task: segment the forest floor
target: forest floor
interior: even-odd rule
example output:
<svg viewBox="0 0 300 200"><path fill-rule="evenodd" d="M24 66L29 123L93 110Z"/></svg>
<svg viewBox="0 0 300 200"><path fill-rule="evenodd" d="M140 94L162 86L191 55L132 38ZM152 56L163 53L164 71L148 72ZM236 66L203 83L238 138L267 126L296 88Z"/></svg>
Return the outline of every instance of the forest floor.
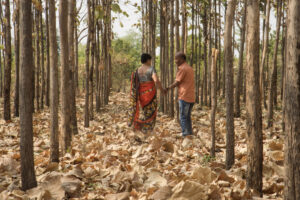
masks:
<svg viewBox="0 0 300 200"><path fill-rule="evenodd" d="M247 160L245 111L241 112L243 117L235 119L235 137L236 141L235 150L235 163L231 170L225 170L226 131L225 108L224 104L219 105L216 116L216 126L217 136L216 145L218 151L215 158L209 157L210 147L210 109L206 107L201 109L199 105L195 106L192 115L194 136L190 138L182 138L180 134L180 127L175 120L159 113L154 135L145 139L143 135L134 133L127 125L127 95L120 93L113 93L109 105L102 110L100 114L96 113L88 128L84 128L83 123L84 101L83 96L77 99L77 110L79 134L73 137L72 150L62 157L59 164L49 162L49 136L50 116L49 109L34 114L34 149L35 165L38 187L26 192L20 191L20 178L19 129L18 118L14 118L10 124L0 119L0 199L25 199L37 197L37 199L61 199L65 198L118 200L135 199L151 199L158 200L169 199L178 200L227 199L250 199L251 192L247 191L245 177ZM281 199L284 185L283 176L283 137L281 123L281 113L276 111L273 130L266 129L266 123L264 119L264 142L263 199Z"/></svg>

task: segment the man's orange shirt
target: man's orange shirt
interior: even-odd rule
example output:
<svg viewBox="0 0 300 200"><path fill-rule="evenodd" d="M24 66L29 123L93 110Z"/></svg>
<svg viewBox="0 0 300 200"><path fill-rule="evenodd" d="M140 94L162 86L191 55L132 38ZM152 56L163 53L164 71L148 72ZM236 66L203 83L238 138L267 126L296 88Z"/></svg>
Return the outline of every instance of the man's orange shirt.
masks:
<svg viewBox="0 0 300 200"><path fill-rule="evenodd" d="M186 62L179 66L178 71L176 77L176 81L179 82L178 89L178 96L179 100L183 100L189 103L194 103L195 101L195 90L194 71L192 67L190 67Z"/></svg>

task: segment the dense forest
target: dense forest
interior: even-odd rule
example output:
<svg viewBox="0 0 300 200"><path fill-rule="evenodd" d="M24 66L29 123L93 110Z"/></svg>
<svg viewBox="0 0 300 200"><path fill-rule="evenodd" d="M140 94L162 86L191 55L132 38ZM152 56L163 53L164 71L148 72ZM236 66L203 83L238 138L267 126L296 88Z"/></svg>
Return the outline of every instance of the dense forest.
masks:
<svg viewBox="0 0 300 200"><path fill-rule="evenodd" d="M294 0L77 0L0 0L0 199L98 199L115 200L138 199L170 200L235 199L277 199L300 200L300 0ZM178 51L187 55L187 63L194 69L196 102L192 114L194 136L190 137L180 137L178 90L172 90L165 94L158 92L158 117L154 133L150 137L127 126L129 98L131 86L130 77L139 66L141 53L149 53L153 59L152 64L158 73L163 89L174 83L178 69L174 60ZM125 36L119 37L116 31L116 24L123 27L125 22L137 18L137 22ZM128 9L134 9L134 15L128 15Z"/></svg>

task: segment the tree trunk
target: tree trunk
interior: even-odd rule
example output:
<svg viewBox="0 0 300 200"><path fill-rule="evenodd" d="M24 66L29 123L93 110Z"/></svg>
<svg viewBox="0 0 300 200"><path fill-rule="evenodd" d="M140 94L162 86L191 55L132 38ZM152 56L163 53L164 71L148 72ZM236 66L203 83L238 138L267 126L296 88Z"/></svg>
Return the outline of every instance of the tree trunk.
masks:
<svg viewBox="0 0 300 200"><path fill-rule="evenodd" d="M50 52L49 35L49 19L48 15L49 11L49 5L48 1L50 0L46 0L45 12L46 28L46 61L47 59L46 66L46 87L45 98L45 102L46 106L50 107L50 95L49 97L50 91Z"/></svg>
<svg viewBox="0 0 300 200"><path fill-rule="evenodd" d="M285 66L285 60L286 54L285 56L286 46L286 20L285 13L286 7L285 9L285 4L286 3L282 2L283 6L282 21L282 33L281 50L282 65L281 82L281 100L283 100L284 83Z"/></svg>
<svg viewBox="0 0 300 200"><path fill-rule="evenodd" d="M174 23L175 25L174 20L174 1L171 1L171 10L170 8L171 13L170 18L171 18L170 31L170 65L170 70L171 78L170 82L173 83L174 81ZM170 99L170 115L173 119L174 115L174 90L171 90Z"/></svg>
<svg viewBox="0 0 300 200"><path fill-rule="evenodd" d="M40 108L40 71L41 67L40 62L40 28L39 24L40 12L37 7L36 9L35 7L35 24L36 28L35 32L36 34L35 38L36 44L35 50L36 56L36 64L35 87L35 93L36 107L39 112Z"/></svg>
<svg viewBox="0 0 300 200"><path fill-rule="evenodd" d="M300 69L300 7L300 0L289 0L288 3L287 28L287 45L285 81L284 96L284 118L285 126L284 130L285 134L285 172L286 176L285 183L284 195L284 199L289 200L299 200L300 198L300 137Z"/></svg>
<svg viewBox="0 0 300 200"><path fill-rule="evenodd" d="M15 20L15 25L14 29L15 37L14 35L15 44L15 48L14 46L15 52L15 88L14 105L14 115L15 117L19 117L19 67L20 53L19 55L20 48L19 44L20 40L19 31L19 6L20 2L18 1L16 1L16 8L15 13L16 11Z"/></svg>
<svg viewBox="0 0 300 200"><path fill-rule="evenodd" d="M95 62L94 62L96 42L95 39L95 25L94 21L95 17L95 5L94 0L91 0L91 24L88 25L91 25L91 61L90 72L89 76L90 92L89 97L90 95L89 101L90 99L89 108L90 120L93 120L94 118L94 106L93 102L94 98L94 80L93 82L94 72Z"/></svg>
<svg viewBox="0 0 300 200"><path fill-rule="evenodd" d="M246 4L247 6L247 0L244 0L244 11L242 20L241 39L240 45L239 64L239 68L236 81L236 85L235 100L235 117L240 117L240 98L243 88L242 89L243 81L243 70L244 52L245 35L246 29L246 23L247 9Z"/></svg>
<svg viewBox="0 0 300 200"><path fill-rule="evenodd" d="M233 63L232 32L232 28L234 20L234 16L236 4L236 0L228 1L228 8L226 15L225 34L224 39L225 63L226 81L225 83L226 87L225 91L226 103L226 169L230 169L234 162L234 156L235 158L234 149L235 142L234 123L234 111L233 92L234 88L233 81Z"/></svg>
<svg viewBox="0 0 300 200"><path fill-rule="evenodd" d="M211 73L212 79L211 77L212 82L211 95L212 100L211 115L211 131L212 137L211 152L211 156L214 157L215 157L215 116L217 105L217 98L216 77L216 66L217 62L218 50L217 50L213 48L212 51L212 60Z"/></svg>
<svg viewBox="0 0 300 200"><path fill-rule="evenodd" d="M49 91L50 93L50 148L50 162L59 162L59 143L58 120L58 111L59 97L58 62L58 51L56 33L56 19L55 0L47 0L49 8L49 39L50 55L49 59L50 75L49 73L50 79Z"/></svg>
<svg viewBox="0 0 300 200"><path fill-rule="evenodd" d="M204 13L203 21L203 25L204 31L203 29L204 39L204 68L202 90L203 94L201 96L201 105L205 105L207 106L207 73L207 45L208 41L207 24L207 7L205 4Z"/></svg>
<svg viewBox="0 0 300 200"><path fill-rule="evenodd" d="M6 20L5 33L5 57L4 76L4 120L8 121L11 120L11 113L10 102L11 82L11 66L12 62L11 45L11 36L10 13L10 2L11 1L7 0L5 2L5 16Z"/></svg>
<svg viewBox="0 0 300 200"><path fill-rule="evenodd" d="M269 90L268 101L268 128L272 127L273 125L273 112L274 114L273 108L275 103L274 98L277 98L277 58L279 42L280 33L281 21L281 4L282 6L281 0L277 0L277 18L276 37L275 44L273 61L272 74Z"/></svg>
<svg viewBox="0 0 300 200"><path fill-rule="evenodd" d="M59 19L60 35L61 56L60 54L61 61L61 100L62 106L61 104L62 118L62 149L64 154L71 146L72 131L71 128L71 107L70 102L71 104L70 98L71 98L69 81L70 79L69 59L68 36L68 11L68 1L63 0L59 0Z"/></svg>
<svg viewBox="0 0 300 200"><path fill-rule="evenodd" d="M74 135L78 134L77 122L76 111L76 98L74 78L75 70L75 57L74 52L75 54L74 47L74 32L75 26L74 28L75 20L75 13L76 1L74 0L68 0L68 10L69 8L68 17L68 37L69 57L69 61L70 79L69 83L70 87L70 99L71 105L70 103L71 111L71 126L72 132Z"/></svg>
<svg viewBox="0 0 300 200"><path fill-rule="evenodd" d="M89 65L90 51L90 47L91 29L91 14L90 7L91 9L91 4L90 0L87 0L88 14L88 32L86 48L86 55L85 60L86 58L85 65L86 69L85 86L85 102L84 119L84 125L85 127L89 127L89 122L90 118L89 113Z"/></svg>
<svg viewBox="0 0 300 200"><path fill-rule="evenodd" d="M1 48L0 51L0 97L3 97L3 73L2 56L3 51ZM0 23L0 28L1 32L5 31L3 30L2 13L2 6L0 6L0 19L1 19L0 21L1 25ZM0 36L0 44L3 44L3 37Z"/></svg>
<svg viewBox="0 0 300 200"><path fill-rule="evenodd" d="M40 99L41 103L41 109L45 108L44 107L45 91L45 77L44 54L44 40L43 23L42 11L40 11L40 34L41 50L41 95ZM42 0L39 0L40 4L42 5Z"/></svg>
<svg viewBox="0 0 300 200"><path fill-rule="evenodd" d="M181 47L181 51L185 53L186 53L185 51L186 47L184 46L186 46L185 42L186 24L186 0L181 0L182 14L182 24L181 22L182 30Z"/></svg>
<svg viewBox="0 0 300 200"><path fill-rule="evenodd" d="M255 193L262 194L262 168L263 154L262 131L262 121L261 100L259 88L259 37L260 39L259 31L259 0L248 0L247 7L247 51L246 79L247 89L246 100L247 122L247 179L247 187L253 189Z"/></svg>
<svg viewBox="0 0 300 200"><path fill-rule="evenodd" d="M37 186L34 167L33 142L33 121L32 117L33 97L33 89L32 85L33 77L33 60L32 37L32 29L31 0L21 0L20 3L20 69L20 83L19 87L20 103L20 145L21 167L21 172L22 190L27 190Z"/></svg>
<svg viewBox="0 0 300 200"><path fill-rule="evenodd" d="M260 92L261 92L264 105L266 107L265 89L264 82L265 77L264 70L265 65L266 57L268 53L269 39L269 33L270 29L269 25L270 13L271 6L270 4L270 0L267 0L266 11L265 27L264 34L264 41L263 46L262 59L260 65Z"/></svg>

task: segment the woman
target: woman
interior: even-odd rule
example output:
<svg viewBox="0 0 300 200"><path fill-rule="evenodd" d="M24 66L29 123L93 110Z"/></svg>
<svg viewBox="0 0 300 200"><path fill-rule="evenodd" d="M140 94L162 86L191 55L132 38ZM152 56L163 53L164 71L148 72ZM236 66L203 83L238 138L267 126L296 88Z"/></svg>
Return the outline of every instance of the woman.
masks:
<svg viewBox="0 0 300 200"><path fill-rule="evenodd" d="M157 110L157 91L156 87L161 90L164 95L166 92L162 87L157 75L155 68L151 64L152 59L150 55L145 53L141 55L141 60L142 66L137 69L136 72L133 72L131 78L130 102L129 121L129 126L133 126L134 130L139 130L143 132L143 133L147 133L151 132L154 128L156 120Z"/></svg>

